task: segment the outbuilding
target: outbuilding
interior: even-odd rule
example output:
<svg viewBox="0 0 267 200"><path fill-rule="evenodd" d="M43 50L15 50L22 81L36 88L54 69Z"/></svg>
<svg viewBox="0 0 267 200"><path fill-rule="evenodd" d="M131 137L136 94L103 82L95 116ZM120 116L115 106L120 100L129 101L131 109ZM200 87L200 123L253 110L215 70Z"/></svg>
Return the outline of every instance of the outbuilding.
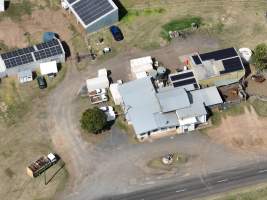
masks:
<svg viewBox="0 0 267 200"><path fill-rule="evenodd" d="M88 92L91 92L97 89L104 89L109 87L109 81L107 77L105 76L102 76L98 77L90 79L87 80L86 83L87 88Z"/></svg>
<svg viewBox="0 0 267 200"><path fill-rule="evenodd" d="M87 32L93 32L97 31L102 28L109 26L115 23L119 20L119 13L118 8L115 3L111 0L62 0L62 7L65 9L69 9L69 11L73 13L76 18L78 23L79 23L85 28Z"/></svg>
<svg viewBox="0 0 267 200"><path fill-rule="evenodd" d="M42 75L43 75L57 74L58 73L57 62L55 61L50 61L52 62L48 62L42 63L40 65L40 71Z"/></svg>
<svg viewBox="0 0 267 200"><path fill-rule="evenodd" d="M153 70L153 61L151 57L152 56L146 56L148 57L143 57L130 60L131 72L134 77L138 79L146 77L147 75L146 73Z"/></svg>
<svg viewBox="0 0 267 200"><path fill-rule="evenodd" d="M20 71L18 74L18 79L20 83L24 83L32 81L33 79L32 71L30 70L23 70L25 71Z"/></svg>
<svg viewBox="0 0 267 200"><path fill-rule="evenodd" d="M4 12L5 10L5 0L0 0L0 12Z"/></svg>
<svg viewBox="0 0 267 200"><path fill-rule="evenodd" d="M115 104L115 105L119 105L122 104L123 100L122 102L122 98L118 88L121 83L112 83L110 86L110 91Z"/></svg>

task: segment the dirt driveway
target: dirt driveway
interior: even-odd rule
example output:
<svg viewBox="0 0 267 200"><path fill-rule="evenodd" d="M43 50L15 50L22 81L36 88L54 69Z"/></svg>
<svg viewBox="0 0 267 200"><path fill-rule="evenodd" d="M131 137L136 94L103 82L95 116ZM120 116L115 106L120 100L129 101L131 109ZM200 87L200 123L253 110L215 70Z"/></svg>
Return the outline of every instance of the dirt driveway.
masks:
<svg viewBox="0 0 267 200"><path fill-rule="evenodd" d="M261 152L266 152L267 148L266 143L267 145L267 137L266 133L267 127L267 118L260 118L257 114L252 106L250 107L245 107L245 112L241 115L233 117L234 116L228 116L222 119L221 125L219 127L209 130L208 134L214 142L218 142L235 150L241 151Z"/></svg>

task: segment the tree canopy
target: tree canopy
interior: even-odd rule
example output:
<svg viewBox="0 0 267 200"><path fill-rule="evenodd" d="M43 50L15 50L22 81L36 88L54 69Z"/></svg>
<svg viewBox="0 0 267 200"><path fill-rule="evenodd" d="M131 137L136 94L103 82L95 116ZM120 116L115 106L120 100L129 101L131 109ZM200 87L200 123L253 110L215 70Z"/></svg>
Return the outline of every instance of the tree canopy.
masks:
<svg viewBox="0 0 267 200"><path fill-rule="evenodd" d="M104 112L98 108L96 107L92 108L90 108L85 111L82 115L80 122L83 129L89 132L94 133L96 134L100 132L106 127L107 123L107 118Z"/></svg>
<svg viewBox="0 0 267 200"><path fill-rule="evenodd" d="M267 69L267 45L264 43L257 45L252 56L252 64L254 64L257 71L264 71L262 70Z"/></svg>

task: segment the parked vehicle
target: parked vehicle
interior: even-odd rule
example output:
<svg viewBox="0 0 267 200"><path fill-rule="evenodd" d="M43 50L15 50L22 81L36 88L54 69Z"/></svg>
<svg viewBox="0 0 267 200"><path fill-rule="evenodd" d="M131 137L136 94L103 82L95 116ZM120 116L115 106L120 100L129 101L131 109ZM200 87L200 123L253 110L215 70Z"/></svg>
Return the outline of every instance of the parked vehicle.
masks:
<svg viewBox="0 0 267 200"><path fill-rule="evenodd" d="M54 154L53 153L49 153L47 156L43 156L39 158L39 159L34 162L31 163L27 168L27 174L31 177L36 177L38 176L49 168L53 165L58 161L58 157Z"/></svg>
<svg viewBox="0 0 267 200"><path fill-rule="evenodd" d="M112 106L106 106L98 108L103 111L107 117L107 121L109 122L110 121L114 121L116 118L116 114Z"/></svg>
<svg viewBox="0 0 267 200"><path fill-rule="evenodd" d="M107 93L106 89L97 89L91 92L89 92L89 96L95 96L105 94Z"/></svg>
<svg viewBox="0 0 267 200"><path fill-rule="evenodd" d="M104 112L113 111L113 107L111 106L105 106L98 108Z"/></svg>
<svg viewBox="0 0 267 200"><path fill-rule="evenodd" d="M40 89L45 89L47 87L47 83L44 77L45 76L38 76L37 78L37 82Z"/></svg>
<svg viewBox="0 0 267 200"><path fill-rule="evenodd" d="M108 101L108 97L104 94L97 96L92 96L91 95L90 100L92 104L98 104L99 103Z"/></svg>
<svg viewBox="0 0 267 200"><path fill-rule="evenodd" d="M115 26L111 26L110 29L111 34L112 33L114 40L119 41L123 40L124 38L123 34L120 29L119 27Z"/></svg>

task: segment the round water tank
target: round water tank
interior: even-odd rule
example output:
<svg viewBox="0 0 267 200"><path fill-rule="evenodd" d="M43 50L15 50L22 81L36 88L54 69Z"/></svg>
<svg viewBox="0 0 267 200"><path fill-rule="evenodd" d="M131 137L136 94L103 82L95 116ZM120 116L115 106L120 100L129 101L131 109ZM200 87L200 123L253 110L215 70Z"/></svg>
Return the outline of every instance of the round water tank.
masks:
<svg viewBox="0 0 267 200"><path fill-rule="evenodd" d="M239 51L241 57L247 62L249 62L251 58L252 54L252 51L248 48L240 48Z"/></svg>
<svg viewBox="0 0 267 200"><path fill-rule="evenodd" d="M167 69L161 66L157 68L157 71L159 78L163 78L166 73L167 70L165 70Z"/></svg>
<svg viewBox="0 0 267 200"><path fill-rule="evenodd" d="M55 37L56 39L56 34L53 32L45 32L43 35L43 42L47 42L53 40Z"/></svg>
<svg viewBox="0 0 267 200"><path fill-rule="evenodd" d="M157 75L158 75L157 71L153 69L152 71L151 69L148 73L149 75L155 79L156 79Z"/></svg>

